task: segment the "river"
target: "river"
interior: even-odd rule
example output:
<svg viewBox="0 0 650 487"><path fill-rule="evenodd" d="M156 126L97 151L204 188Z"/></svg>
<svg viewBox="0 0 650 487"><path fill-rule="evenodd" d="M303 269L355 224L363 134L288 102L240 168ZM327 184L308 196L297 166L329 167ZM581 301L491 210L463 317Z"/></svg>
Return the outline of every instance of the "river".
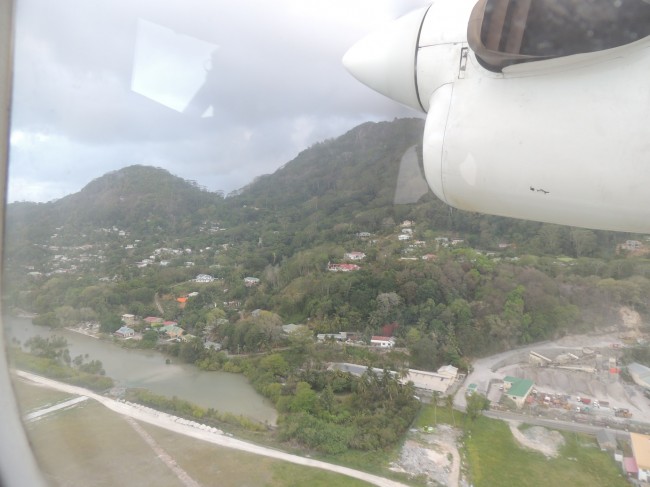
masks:
<svg viewBox="0 0 650 487"><path fill-rule="evenodd" d="M4 317L3 321L8 344L14 338L23 343L29 338L36 335L47 336L55 335L63 336L68 342L71 357L88 354L88 359L100 360L106 372L119 386L147 388L154 393L170 397L175 396L204 407L246 416L259 421L274 424L278 416L271 403L255 391L243 375L220 372L212 372L202 371L189 364L176 363L166 364L166 356L156 351L125 349L107 340L101 340L68 330L53 330L32 324L31 319L15 317Z"/></svg>

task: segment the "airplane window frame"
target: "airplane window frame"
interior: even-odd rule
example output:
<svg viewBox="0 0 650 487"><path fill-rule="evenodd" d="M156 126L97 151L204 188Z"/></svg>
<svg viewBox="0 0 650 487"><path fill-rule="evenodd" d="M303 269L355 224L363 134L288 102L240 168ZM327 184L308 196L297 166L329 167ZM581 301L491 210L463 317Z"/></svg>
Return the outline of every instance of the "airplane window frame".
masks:
<svg viewBox="0 0 650 487"><path fill-rule="evenodd" d="M39 487L45 485L28 440L22 423L11 380L7 358L4 331L0 335L1 358L0 356L0 406L3 416L0 422L0 485L8 487L26 485ZM2 112L0 120L0 213L3 219L0 228L0 255L4 257L4 219L6 202L7 175L9 152L9 140L11 125L11 111L13 68L13 48L15 17L15 0L6 0L0 3L0 108ZM0 278L0 289L2 284Z"/></svg>

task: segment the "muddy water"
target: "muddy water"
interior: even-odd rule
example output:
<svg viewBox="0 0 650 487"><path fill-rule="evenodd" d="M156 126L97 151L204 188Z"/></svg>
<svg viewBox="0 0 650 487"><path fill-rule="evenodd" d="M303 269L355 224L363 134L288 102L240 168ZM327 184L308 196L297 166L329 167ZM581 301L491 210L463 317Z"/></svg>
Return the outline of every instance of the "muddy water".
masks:
<svg viewBox="0 0 650 487"><path fill-rule="evenodd" d="M58 330L54 334L50 329L33 325L29 318L6 317L3 319L8 343L14 338L22 342L35 335L48 336L55 334L63 336L68 342L71 357L88 354L90 359L101 360L107 375L114 379L117 385L128 387L144 387L155 393L170 397L176 396L204 407L246 416L259 421L274 424L277 416L272 404L256 392L243 375L220 372L210 372L202 371L191 365L176 363L166 364L166 357L159 352L124 349L108 341L97 339L66 330Z"/></svg>

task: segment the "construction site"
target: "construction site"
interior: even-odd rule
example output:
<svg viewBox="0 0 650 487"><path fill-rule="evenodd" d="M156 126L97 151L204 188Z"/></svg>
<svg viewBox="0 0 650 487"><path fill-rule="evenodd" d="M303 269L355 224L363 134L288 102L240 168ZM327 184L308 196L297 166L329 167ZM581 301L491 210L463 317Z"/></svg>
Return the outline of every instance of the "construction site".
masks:
<svg viewBox="0 0 650 487"><path fill-rule="evenodd" d="M631 381L621 360L626 344L622 341L619 331L595 335L568 336L553 342L541 343L477 360L461 391L472 390L487 396L493 409L511 410L531 415L633 431L650 432L650 394L646 388ZM523 382L525 387L517 386L519 396L509 394L513 381ZM456 394L455 404L462 407L466 401L465 394Z"/></svg>

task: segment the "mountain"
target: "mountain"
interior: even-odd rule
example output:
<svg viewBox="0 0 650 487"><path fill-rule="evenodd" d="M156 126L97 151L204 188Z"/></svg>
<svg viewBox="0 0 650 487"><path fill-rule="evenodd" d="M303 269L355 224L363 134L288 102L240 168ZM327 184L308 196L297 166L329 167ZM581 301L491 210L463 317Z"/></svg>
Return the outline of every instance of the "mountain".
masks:
<svg viewBox="0 0 650 487"><path fill-rule="evenodd" d="M386 323L400 322L402 338L413 327L412 344L422 344L420 365L433 368L443 361L459 364L461 357L544 339L569 330L612 322L622 303L644 311L649 309L650 263L621 256L607 260L590 258L613 253L622 235L453 211L428 192L413 204L394 204L395 188L404 154L421 151L422 119L404 119L387 122L362 124L337 138L314 144L273 174L261 177L227 199L159 169L134 165L97 178L79 192L49 204L8 204L5 276L8 300L19 308L46 314L72 310L90 307L96 315L131 313L143 316L159 312L152 297L192 291L190 281L203 272L217 279L212 286L200 287L201 298L181 309L171 297L167 318L177 320L195 335L214 317L207 316L217 302L225 303L223 312L235 321L239 310L267 309L292 322L310 321L314 330L329 332L347 329L375 333ZM353 253L365 253L356 272L329 272ZM245 334L228 340L254 341L256 336ZM244 277L258 278L258 286L247 287ZM416 222L407 229L400 225L407 219ZM403 241L404 231L411 232L412 241ZM418 332L432 339L420 343Z"/></svg>
<svg viewBox="0 0 650 487"><path fill-rule="evenodd" d="M273 174L262 176L228 198L201 189L197 183L186 181L160 168L133 166L111 172L91 182L79 192L50 203L12 203L7 207L7 230L10 246L20 247L24 242L43 242L55 233L68 242L95 229L116 227L132 234L135 238L163 236L167 238L183 238L197 234L199 226L209 223L228 229L226 235L234 242L256 242L264 235L281 231L288 246L282 255L290 255L301 248L332 240L335 232L378 232L406 219L417 221L421 231L444 232L462 236L475 246L490 248L505 240L521 245L532 245L538 250L575 255L594 255L601 248L613 248L613 233L584 230L574 234L567 228L451 210L429 191L415 204L395 205L396 184L402 156L413 146L420 154L424 120L414 118L375 123L369 122L356 127L339 137L318 143L303 151ZM542 238L538 235L542 227L549 227ZM548 234L552 234L552 248L544 239L549 240Z"/></svg>
<svg viewBox="0 0 650 487"><path fill-rule="evenodd" d="M177 233L197 225L201 218L199 210L220 204L222 200L220 195L202 190L198 185L173 175L164 169L135 165L108 173L90 182L79 192L49 203L40 204L30 203L14 203L7 206L7 228L9 233L29 241L39 241L45 237L62 230L75 233L88 229L115 226L126 231L140 233L154 229Z"/></svg>
<svg viewBox="0 0 650 487"><path fill-rule="evenodd" d="M40 241L61 230L79 233L85 229L114 226L137 234L159 231L179 235L212 218L224 219L230 228L252 220L287 221L300 225L309 225L309 221L347 222L353 220L362 225L373 225L392 213L392 202L400 159L406 149L420 143L423 127L422 119L402 119L389 122L362 124L338 138L325 141L308 148L273 174L260 177L225 201L220 194L204 191L196 183L183 180L162 169L136 165L111 172L92 181L79 192L50 203L13 203L7 206L7 230L21 241ZM254 207L255 215L248 215Z"/></svg>
<svg viewBox="0 0 650 487"><path fill-rule="evenodd" d="M328 232L336 224L347 224L368 231L376 230L383 219L395 217L393 200L401 157L408 149L421 143L424 122L420 119L400 119L392 122L365 123L337 138L321 142L305 150L273 174L260 177L226 201L230 209L228 223L230 227L244 223L256 222L296 232ZM428 200L438 200L431 195Z"/></svg>

